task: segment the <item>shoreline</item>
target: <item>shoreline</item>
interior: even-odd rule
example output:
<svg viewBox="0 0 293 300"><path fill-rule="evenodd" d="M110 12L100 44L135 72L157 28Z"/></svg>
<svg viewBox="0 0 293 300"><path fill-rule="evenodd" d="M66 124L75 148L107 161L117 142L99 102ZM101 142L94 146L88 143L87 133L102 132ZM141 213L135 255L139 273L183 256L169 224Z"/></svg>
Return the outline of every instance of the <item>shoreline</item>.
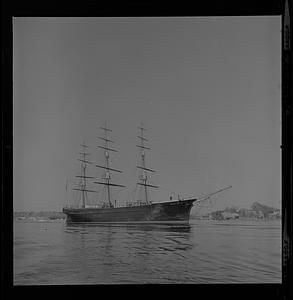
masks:
<svg viewBox="0 0 293 300"><path fill-rule="evenodd" d="M231 222L236 224L244 221L247 222L277 222L281 223L282 219L267 219L247 218L232 219L220 220L215 219L195 218L190 218L190 222L195 221L202 221L210 223L217 222L225 223L227 222L231 223ZM65 223L67 219L27 219L29 218L22 219L14 218L13 221L15 223Z"/></svg>

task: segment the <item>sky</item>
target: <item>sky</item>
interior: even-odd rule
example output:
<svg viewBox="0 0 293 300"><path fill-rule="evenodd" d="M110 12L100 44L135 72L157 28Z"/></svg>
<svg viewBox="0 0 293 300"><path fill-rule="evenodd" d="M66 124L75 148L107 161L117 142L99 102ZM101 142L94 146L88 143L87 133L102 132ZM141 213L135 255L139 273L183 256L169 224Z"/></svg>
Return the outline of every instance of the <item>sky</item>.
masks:
<svg viewBox="0 0 293 300"><path fill-rule="evenodd" d="M113 174L113 181L127 187L115 189L114 195L118 203L123 204L131 198L137 182L138 127L142 121L147 130L148 146L153 149L145 154L147 167L157 170L151 177L151 182L161 187L150 192L152 202L168 200L170 195L183 197L194 196L198 197L230 185L232 188L220 194L209 204L213 209L231 206L249 208L254 201L276 207L280 206L281 190L281 16L254 17L201 17L79 18L28 18L18 17L13 19L13 134L14 210L61 211L64 204L74 198L73 191L75 176L80 174L79 154L82 141L90 146L90 160L98 164L104 162L98 137L104 134L100 128L105 122L112 130L110 138L116 142L112 145L120 152L111 154L111 166L124 171L120 174ZM101 177L101 170L92 165L88 167L88 176ZM89 187L99 190L99 186L89 183Z"/></svg>

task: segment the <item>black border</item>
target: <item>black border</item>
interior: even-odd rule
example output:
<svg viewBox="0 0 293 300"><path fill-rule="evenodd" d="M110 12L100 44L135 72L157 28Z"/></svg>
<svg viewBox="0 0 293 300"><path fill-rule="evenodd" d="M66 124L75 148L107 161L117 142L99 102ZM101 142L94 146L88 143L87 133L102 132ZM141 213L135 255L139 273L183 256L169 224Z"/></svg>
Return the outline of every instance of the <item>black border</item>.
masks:
<svg viewBox="0 0 293 300"><path fill-rule="evenodd" d="M263 1L264 0L220 1L195 1L191 2L183 0L174 2L148 0L109 1L83 0L82 2L65 0L54 1L30 0L17 1L1 0L1 34L2 40L1 54L2 69L1 88L2 136L2 169L1 230L1 295L3 300L16 296L34 298L46 297L51 298L70 297L78 295L85 297L109 297L114 296L131 298L160 296L156 291L163 291L162 297L168 297L179 291L179 297L228 298L253 298L292 299L292 227L292 128L292 102L292 86L290 80L292 80L292 53L284 47L286 36L283 26L282 35L282 174L282 239L283 243L282 260L282 284L231 284L161 285L144 285L52 286L13 286L13 173L12 96L12 18L23 16L76 16L93 16L97 17L116 16L122 17L127 16L246 16L281 15L284 22L284 14L285 0ZM290 41L292 49L292 25L290 25ZM292 15L292 3L288 0L290 15Z"/></svg>

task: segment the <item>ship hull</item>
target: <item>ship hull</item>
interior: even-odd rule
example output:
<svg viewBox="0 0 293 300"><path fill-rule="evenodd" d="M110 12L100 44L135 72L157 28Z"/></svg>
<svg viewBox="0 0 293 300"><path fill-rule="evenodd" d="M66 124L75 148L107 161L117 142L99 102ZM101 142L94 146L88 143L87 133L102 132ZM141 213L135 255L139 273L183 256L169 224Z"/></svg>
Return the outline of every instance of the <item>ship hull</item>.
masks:
<svg viewBox="0 0 293 300"><path fill-rule="evenodd" d="M190 211L193 205L193 203L197 199L187 199L189 200L167 201L169 202L154 203L147 205L126 207L104 208L63 208L63 213L67 214L66 222L69 223L148 223L155 224L153 223L174 224L188 224L189 222Z"/></svg>

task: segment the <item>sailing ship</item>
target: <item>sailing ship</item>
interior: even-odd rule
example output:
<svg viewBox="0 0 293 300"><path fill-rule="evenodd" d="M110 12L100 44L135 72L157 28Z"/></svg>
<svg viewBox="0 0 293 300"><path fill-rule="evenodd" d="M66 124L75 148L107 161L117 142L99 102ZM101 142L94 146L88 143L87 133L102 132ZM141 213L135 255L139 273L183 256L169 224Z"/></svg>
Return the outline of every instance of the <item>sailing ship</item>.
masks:
<svg viewBox="0 0 293 300"><path fill-rule="evenodd" d="M151 182L149 174L156 171L146 166L146 151L152 150L147 145L148 140L145 134L146 129L142 123L139 127L139 134L137 137L139 140L137 147L139 151L139 161L137 167L139 172L137 185L140 189L140 198L128 202L123 206L118 206L112 195L112 188L122 188L126 186L112 182L112 172L120 173L123 172L110 166L110 152L114 153L118 151L111 146L114 142L109 136L112 131L106 124L100 128L104 131L104 136L99 138L104 144L97 146L103 150L104 160L104 165L96 165L96 167L103 170L101 180L93 182L103 187L102 193L104 196L100 201L99 205L90 205L87 203L88 193L98 193L102 192L88 188L87 180L96 178L92 176L88 176L86 172L87 165L92 164L87 158L90 153L87 152L89 147L85 143L81 144L82 149L80 153L81 157L78 159L81 163L81 174L76 176L80 181L78 187L73 189L79 193L81 205L77 207L68 205L63 208L63 212L67 215L66 219L67 223L84 223L88 222L101 223L143 223L184 224L189 224L190 211L194 202L198 200L194 197L182 198L178 195L178 199L172 199L172 197L166 201L154 202L150 199L149 189L155 189L160 188Z"/></svg>

